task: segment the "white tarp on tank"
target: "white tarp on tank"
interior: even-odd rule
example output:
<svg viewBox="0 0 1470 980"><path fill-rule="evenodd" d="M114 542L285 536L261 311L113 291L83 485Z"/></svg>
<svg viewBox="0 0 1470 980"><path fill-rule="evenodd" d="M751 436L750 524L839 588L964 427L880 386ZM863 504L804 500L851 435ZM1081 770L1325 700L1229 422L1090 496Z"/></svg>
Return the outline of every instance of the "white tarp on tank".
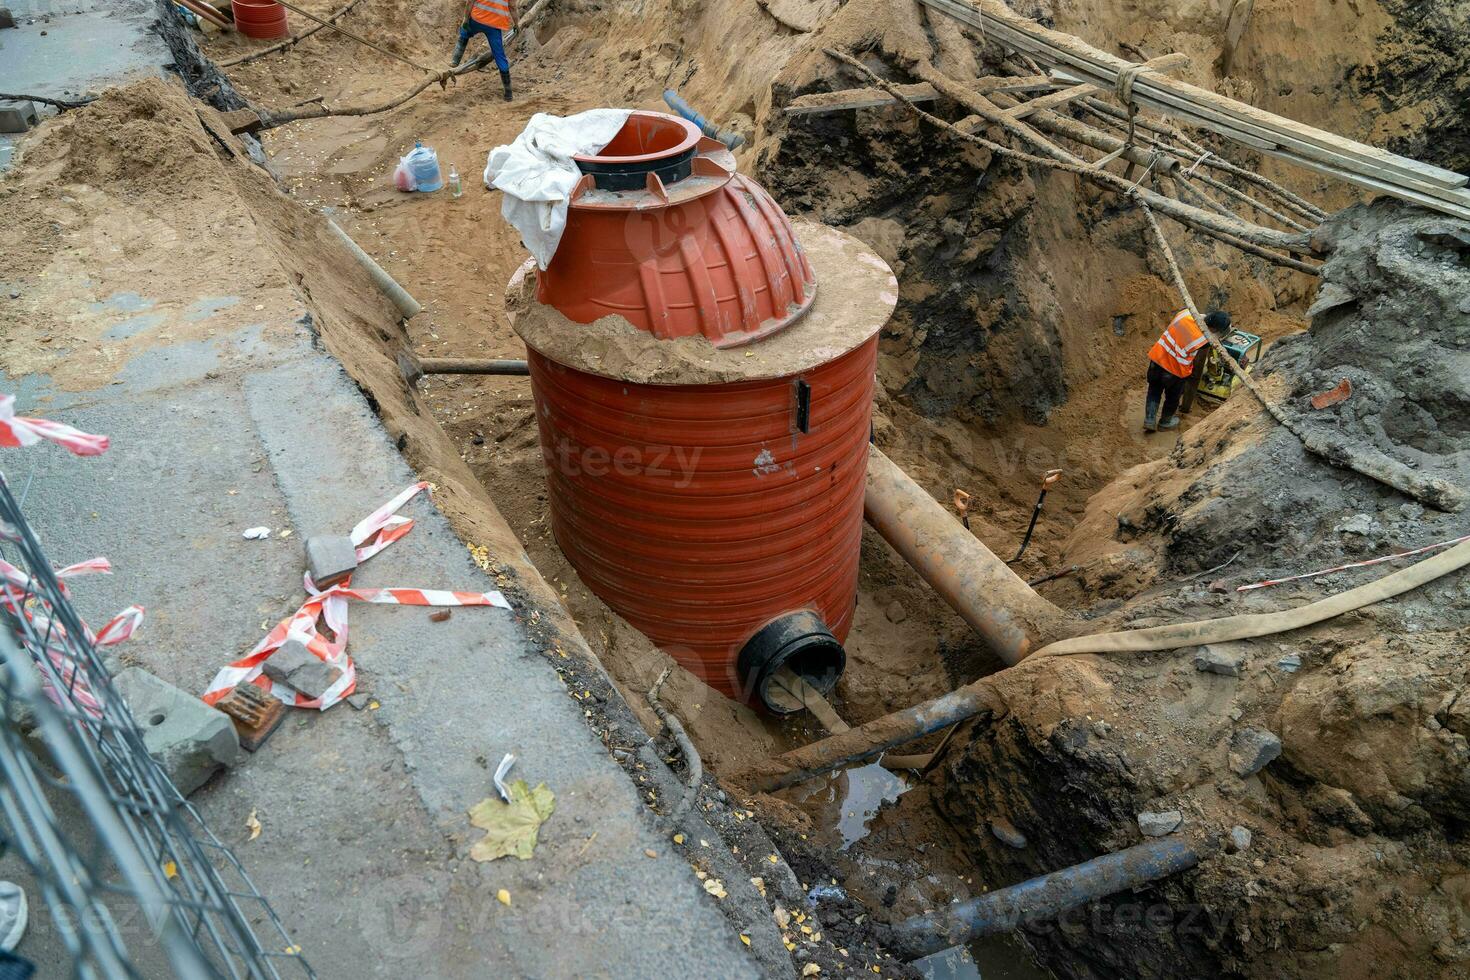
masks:
<svg viewBox="0 0 1470 980"><path fill-rule="evenodd" d="M564 117L537 112L511 144L496 147L489 154L484 177L485 185L503 191L502 215L520 234L523 243L535 258L540 269L546 269L554 255L565 227L569 198L581 175L572 157L599 153L623 126L631 109L595 109Z"/></svg>

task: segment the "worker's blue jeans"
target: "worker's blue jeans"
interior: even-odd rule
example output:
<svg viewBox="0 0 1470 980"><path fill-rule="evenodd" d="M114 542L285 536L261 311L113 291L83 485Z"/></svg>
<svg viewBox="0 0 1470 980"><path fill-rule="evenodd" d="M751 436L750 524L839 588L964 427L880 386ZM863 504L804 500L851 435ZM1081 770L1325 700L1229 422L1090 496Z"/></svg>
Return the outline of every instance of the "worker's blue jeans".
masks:
<svg viewBox="0 0 1470 980"><path fill-rule="evenodd" d="M504 49L501 30L469 19L462 26L459 33L460 42L466 45L473 33L479 33L484 35L499 69L503 72L509 70L509 64Z"/></svg>

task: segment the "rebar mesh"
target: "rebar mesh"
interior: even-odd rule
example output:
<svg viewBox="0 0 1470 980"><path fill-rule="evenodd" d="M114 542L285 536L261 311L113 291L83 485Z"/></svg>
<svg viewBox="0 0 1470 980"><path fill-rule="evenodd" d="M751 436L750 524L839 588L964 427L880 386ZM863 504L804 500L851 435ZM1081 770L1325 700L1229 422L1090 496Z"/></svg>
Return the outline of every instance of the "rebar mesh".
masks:
<svg viewBox="0 0 1470 980"><path fill-rule="evenodd" d="M78 977L143 977L135 957L142 944L159 947L177 977L271 978L315 975L230 848L220 842L147 751L139 727L111 682L93 635L78 616L5 481L0 474L0 556L10 566L0 580L0 748L0 834L6 847L28 865ZM120 929L118 911L125 908L147 927L141 930ZM262 937L250 925L260 922Z"/></svg>

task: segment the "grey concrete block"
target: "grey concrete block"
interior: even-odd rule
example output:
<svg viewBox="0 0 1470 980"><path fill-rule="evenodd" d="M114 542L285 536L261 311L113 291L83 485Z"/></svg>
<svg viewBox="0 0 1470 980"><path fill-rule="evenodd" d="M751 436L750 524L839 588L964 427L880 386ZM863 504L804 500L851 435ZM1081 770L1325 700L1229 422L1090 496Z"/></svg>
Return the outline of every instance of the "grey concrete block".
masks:
<svg viewBox="0 0 1470 980"><path fill-rule="evenodd" d="M119 672L113 682L134 716L149 752L160 764L181 793L188 796L220 768L236 764L242 756L234 726L225 714L206 704L195 695L181 690L140 668L130 667Z"/></svg>
<svg viewBox="0 0 1470 980"><path fill-rule="evenodd" d="M263 672L273 680L286 684L302 694L312 698L320 698L340 678L342 671L338 668L327 664L318 658L303 644L295 640L288 640L264 662Z"/></svg>
<svg viewBox="0 0 1470 980"><path fill-rule="evenodd" d="M1166 835L1177 829L1182 824L1182 812L1178 810L1156 812L1146 811L1138 813L1136 818L1141 834L1150 837L1158 837Z"/></svg>
<svg viewBox="0 0 1470 980"><path fill-rule="evenodd" d="M1199 648L1194 657L1194 666L1198 671L1233 677L1239 677L1245 660L1245 652L1217 646L1207 645Z"/></svg>
<svg viewBox="0 0 1470 980"><path fill-rule="evenodd" d="M308 572L318 588L324 589L339 582L357 568L355 549L349 537L341 535L314 535L306 541L306 556Z"/></svg>
<svg viewBox="0 0 1470 980"><path fill-rule="evenodd" d="M0 133L24 133L37 124L39 118L33 102L28 101L9 101L0 103Z"/></svg>
<svg viewBox="0 0 1470 980"><path fill-rule="evenodd" d="M1249 727L1237 731L1232 737L1229 758L1231 768L1238 776L1245 778L1259 771L1280 756L1282 749L1281 741L1275 734L1260 728Z"/></svg>

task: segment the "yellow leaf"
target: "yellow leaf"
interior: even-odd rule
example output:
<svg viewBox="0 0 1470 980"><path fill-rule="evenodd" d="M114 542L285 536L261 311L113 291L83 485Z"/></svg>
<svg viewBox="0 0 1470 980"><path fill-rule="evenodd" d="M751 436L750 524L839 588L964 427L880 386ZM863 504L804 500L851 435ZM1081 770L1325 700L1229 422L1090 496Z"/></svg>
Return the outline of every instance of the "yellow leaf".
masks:
<svg viewBox="0 0 1470 980"><path fill-rule="evenodd" d="M279 535L280 538L286 538L291 536L294 530L288 528L281 531Z"/></svg>
<svg viewBox="0 0 1470 980"><path fill-rule="evenodd" d="M779 859L776 854L771 854L768 858L769 862L773 864L779 864Z"/></svg>
<svg viewBox="0 0 1470 980"><path fill-rule="evenodd" d="M164 864L163 869L166 879L172 880L178 876L177 864L171 860Z"/></svg>
<svg viewBox="0 0 1470 980"><path fill-rule="evenodd" d="M301 951L301 946L293 944L284 948L284 952L288 955L298 955Z"/></svg>
<svg viewBox="0 0 1470 980"><path fill-rule="evenodd" d="M789 925L791 919L791 915L783 906L778 904L773 911L773 916L779 928L784 929Z"/></svg>
<svg viewBox="0 0 1470 980"><path fill-rule="evenodd" d="M682 833L677 833L673 835L673 842L678 845L682 845L686 839Z"/></svg>
<svg viewBox="0 0 1470 980"><path fill-rule="evenodd" d="M555 795L542 783L532 790L524 780L517 780L509 786L511 801L509 805L496 797L489 797L474 806L469 812L470 822L487 833L471 847L470 857L479 863L510 855L525 860L532 858L541 824L550 817L555 807Z"/></svg>
<svg viewBox="0 0 1470 980"><path fill-rule="evenodd" d="M258 838L262 831L262 827L257 817L257 810L252 808L245 825L249 833L248 840L254 840Z"/></svg>
<svg viewBox="0 0 1470 980"><path fill-rule="evenodd" d="M369 710L378 710L381 705L376 699L369 700L368 706Z"/></svg>
<svg viewBox="0 0 1470 980"><path fill-rule="evenodd" d="M751 945L751 941L748 935L744 934L740 934L740 939L744 945L749 946Z"/></svg>
<svg viewBox="0 0 1470 980"><path fill-rule="evenodd" d="M722 898L727 897L727 893L719 879L713 878L709 878L704 881L703 886L706 892L717 898Z"/></svg>
<svg viewBox="0 0 1470 980"><path fill-rule="evenodd" d="M796 944L788 940L783 942L788 952L796 950Z"/></svg>
<svg viewBox="0 0 1470 980"><path fill-rule="evenodd" d="M807 935L811 935L813 931L811 927L806 925L802 925L800 930L803 934Z"/></svg>
<svg viewBox="0 0 1470 980"><path fill-rule="evenodd" d="M815 963L808 963L803 967L801 975L804 977L816 976L822 971L819 965Z"/></svg>
<svg viewBox="0 0 1470 980"><path fill-rule="evenodd" d="M507 907L511 907L511 897L509 891L503 888L497 891L497 900Z"/></svg>

